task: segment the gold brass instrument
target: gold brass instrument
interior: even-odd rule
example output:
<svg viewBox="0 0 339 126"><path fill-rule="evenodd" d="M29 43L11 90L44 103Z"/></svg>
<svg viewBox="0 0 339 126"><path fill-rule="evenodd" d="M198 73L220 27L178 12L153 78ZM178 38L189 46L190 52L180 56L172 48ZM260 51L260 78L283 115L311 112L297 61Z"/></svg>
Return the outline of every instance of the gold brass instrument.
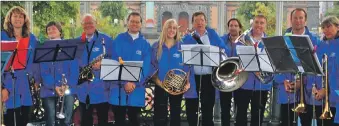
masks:
<svg viewBox="0 0 339 126"><path fill-rule="evenodd" d="M40 97L40 89L41 85L40 84L36 85L35 82L35 81L34 77L30 77L30 74L28 73L26 73L29 84L29 87L32 99L33 107L33 120L42 120L44 116L44 110L42 106L42 101Z"/></svg>
<svg viewBox="0 0 339 126"><path fill-rule="evenodd" d="M324 100L325 104L324 107L323 112L319 118L322 119L330 119L334 116L333 115L330 109L329 98L329 87L330 89L329 85L328 72L328 57L325 53L323 56L322 62L323 70L325 74L324 78L323 76L322 79L323 84L325 87L325 102Z"/></svg>
<svg viewBox="0 0 339 126"><path fill-rule="evenodd" d="M303 113L307 112L305 110L306 106L304 102L305 101L304 98L304 89L303 78L301 74L297 74L296 77L295 82L296 80L295 85L296 87L297 83L300 83L300 102L296 107L291 110L298 113Z"/></svg>
<svg viewBox="0 0 339 126"><path fill-rule="evenodd" d="M188 80L188 74L190 73L187 73L184 71L180 69L170 69L166 74L163 83L159 86L162 88L167 92L172 95L178 95L182 94L188 90L185 90L185 87Z"/></svg>
<svg viewBox="0 0 339 126"><path fill-rule="evenodd" d="M57 107L61 109L57 112L56 117L59 119L63 119L65 118L64 109L64 103L65 95L68 95L70 92L67 84L67 80L64 73L63 75L62 73L61 85L62 89L61 87L60 92L63 92L63 96L59 96L57 104Z"/></svg>
<svg viewBox="0 0 339 126"><path fill-rule="evenodd" d="M251 29L253 28L251 28L247 30L242 33L235 41L236 43L239 42L246 46L254 46L255 43L251 34ZM266 72L255 72L255 75L257 79L259 79L262 84L266 84L270 82L274 79L274 75L272 73ZM256 48L258 47L253 47Z"/></svg>
<svg viewBox="0 0 339 126"><path fill-rule="evenodd" d="M94 80L95 76L92 71L92 66L96 63L102 60L106 54L106 51L104 38L102 38L102 41L103 53L98 56L91 62L86 66L82 68L80 68L80 71L78 81L78 85L79 85L87 81L93 82L92 81Z"/></svg>

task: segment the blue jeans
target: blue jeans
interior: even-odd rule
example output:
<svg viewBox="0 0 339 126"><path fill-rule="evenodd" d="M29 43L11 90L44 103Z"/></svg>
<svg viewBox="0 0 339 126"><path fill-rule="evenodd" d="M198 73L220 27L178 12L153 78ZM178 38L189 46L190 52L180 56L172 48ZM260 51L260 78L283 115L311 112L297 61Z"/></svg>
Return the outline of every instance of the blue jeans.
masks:
<svg viewBox="0 0 339 126"><path fill-rule="evenodd" d="M56 122L56 103L58 99L58 97L47 97L49 98L44 98L42 99L43 103L43 107L45 111L45 117L46 126L54 126L56 125L55 120ZM73 107L75 99L73 95L69 95L64 97L64 109L65 119L61 120L60 123L61 126L68 126L73 123L72 122ZM58 109L57 111L59 111Z"/></svg>

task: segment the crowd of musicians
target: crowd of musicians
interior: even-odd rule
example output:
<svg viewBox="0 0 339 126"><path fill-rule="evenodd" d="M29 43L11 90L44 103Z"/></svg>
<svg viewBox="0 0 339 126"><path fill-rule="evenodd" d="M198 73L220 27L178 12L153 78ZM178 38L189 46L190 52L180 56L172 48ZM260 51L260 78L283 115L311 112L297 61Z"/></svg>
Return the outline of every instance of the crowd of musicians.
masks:
<svg viewBox="0 0 339 126"><path fill-rule="evenodd" d="M97 110L98 126L108 126L108 107L113 108L115 126L139 126L141 108L145 106L145 84L149 77L157 70L156 74L151 79L155 84L153 121L155 126L165 126L168 122L168 111L170 111L170 126L181 126L181 102L184 98L186 102L186 113L189 126L196 126L200 123L204 126L213 126L213 110L216 97L220 97L222 126L229 126L231 117L231 99L234 98L236 111L235 126L245 126L249 123L253 126L262 125L268 93L274 86L278 87L278 102L281 106L281 126L295 126L299 117L302 126L311 126L314 119L318 126L331 126L338 125L339 119L335 116L339 106L339 98L334 91L339 89L339 58L335 58L337 52L339 55L339 21L336 17L330 16L324 19L320 25L324 36L320 38L310 32L306 25L308 17L305 10L298 8L291 12L290 19L292 26L286 30L285 35L307 35L311 40L320 62L323 54L328 54L328 72L329 88L325 89L319 76L308 75L301 78L303 83L296 79L294 73L276 74L273 81L268 84L263 84L255 77L254 73L250 73L246 83L233 92L220 92L212 86L211 81L212 67L200 66L190 67L182 64L181 44L198 44L192 33L198 35L203 45L212 45L220 48L230 57L237 57L236 45L242 45L234 41L243 33L243 25L238 19L232 18L226 23L229 33L220 37L217 32L207 26L207 16L202 12L194 12L191 22L193 29L182 36L179 31L179 25L175 19L168 19L164 24L158 41L151 46L140 31L143 21L139 13L133 12L128 15L127 22L127 31L120 34L114 39L99 31L96 27L97 22L96 17L90 14L83 15L81 23L84 33L76 39L86 39L86 44L81 60L64 61L58 62L33 63L32 59L33 53L28 53L29 60L25 69L15 71L13 77L9 71L2 73L2 79L3 87L1 93L1 97L5 107L4 122L5 126L24 126L30 121L31 107L35 106L32 101L32 95L29 89L30 78L34 78L36 86L41 84L39 96L42 100L42 105L45 112L44 117L47 126L62 125L68 126L72 124L73 105L75 98L79 99L79 104L81 115L81 126L93 126L93 120L92 116L93 108ZM85 84L78 85L78 78L81 68L90 64L99 56L104 53L104 49L106 53L104 58L109 59L129 61L143 61L143 76L139 82L124 82L117 83L100 80L101 61L94 62L91 67L93 73L96 77L91 81L82 82ZM25 10L20 7L14 7L5 15L4 28L1 32L1 40L18 41L28 38L29 48L34 49L38 43L37 39L31 32L30 20ZM186 82L184 87L185 93L177 95L173 95L164 90L161 85L164 81L167 72L173 69L180 69L188 73ZM265 33L268 19L263 15L255 15L250 30L246 35L257 43L262 43L262 38L268 37ZM49 40L62 40L64 34L60 23L53 21L46 24L45 30ZM330 119L319 119L323 111L323 101L327 93L329 93L330 110L333 115ZM299 98L301 87L305 87L303 92L305 100L305 112L296 113L291 109L301 102ZM63 97L64 111L65 118L59 119L55 117L60 109L56 109L59 97ZM247 123L247 109L251 104L251 120ZM198 123L199 106L201 110L202 121ZM170 110L168 110L168 101L170 105ZM68 93L63 91L69 89Z"/></svg>

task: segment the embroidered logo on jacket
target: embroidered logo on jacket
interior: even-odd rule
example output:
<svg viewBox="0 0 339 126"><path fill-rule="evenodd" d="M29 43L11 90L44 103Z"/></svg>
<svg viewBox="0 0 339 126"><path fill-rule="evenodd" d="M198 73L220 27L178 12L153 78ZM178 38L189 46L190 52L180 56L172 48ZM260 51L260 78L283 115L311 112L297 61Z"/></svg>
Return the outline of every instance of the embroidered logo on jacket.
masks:
<svg viewBox="0 0 339 126"><path fill-rule="evenodd" d="M334 52L332 52L329 57L335 57L336 53Z"/></svg>
<svg viewBox="0 0 339 126"><path fill-rule="evenodd" d="M180 56L180 54L176 53L172 55L174 56L172 57L179 58Z"/></svg>
<svg viewBox="0 0 339 126"><path fill-rule="evenodd" d="M136 54L141 55L142 53L142 51L138 50L137 49Z"/></svg>
<svg viewBox="0 0 339 126"><path fill-rule="evenodd" d="M97 52L101 50L99 49L101 48L95 47L91 50L94 52Z"/></svg>

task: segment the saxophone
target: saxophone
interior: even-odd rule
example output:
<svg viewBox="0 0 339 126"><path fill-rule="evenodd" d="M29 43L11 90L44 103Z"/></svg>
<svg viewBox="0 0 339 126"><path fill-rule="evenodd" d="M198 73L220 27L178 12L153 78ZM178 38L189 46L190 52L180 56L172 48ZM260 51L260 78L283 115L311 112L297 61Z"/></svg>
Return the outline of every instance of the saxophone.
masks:
<svg viewBox="0 0 339 126"><path fill-rule="evenodd" d="M80 71L78 79L78 85L79 85L87 81L92 82L95 78L95 76L93 72L92 71L92 66L96 63L102 60L106 54L105 43L104 38L102 38L102 41L103 53L98 56L91 62L86 66L82 68L80 68Z"/></svg>
<svg viewBox="0 0 339 126"><path fill-rule="evenodd" d="M42 106L42 101L40 97L40 89L41 85L40 84L38 85L35 84L35 80L34 77L30 77L30 74L28 73L26 73L29 84L29 87L32 99L33 107L33 120L39 121L37 120L42 120L44 116L44 110Z"/></svg>

